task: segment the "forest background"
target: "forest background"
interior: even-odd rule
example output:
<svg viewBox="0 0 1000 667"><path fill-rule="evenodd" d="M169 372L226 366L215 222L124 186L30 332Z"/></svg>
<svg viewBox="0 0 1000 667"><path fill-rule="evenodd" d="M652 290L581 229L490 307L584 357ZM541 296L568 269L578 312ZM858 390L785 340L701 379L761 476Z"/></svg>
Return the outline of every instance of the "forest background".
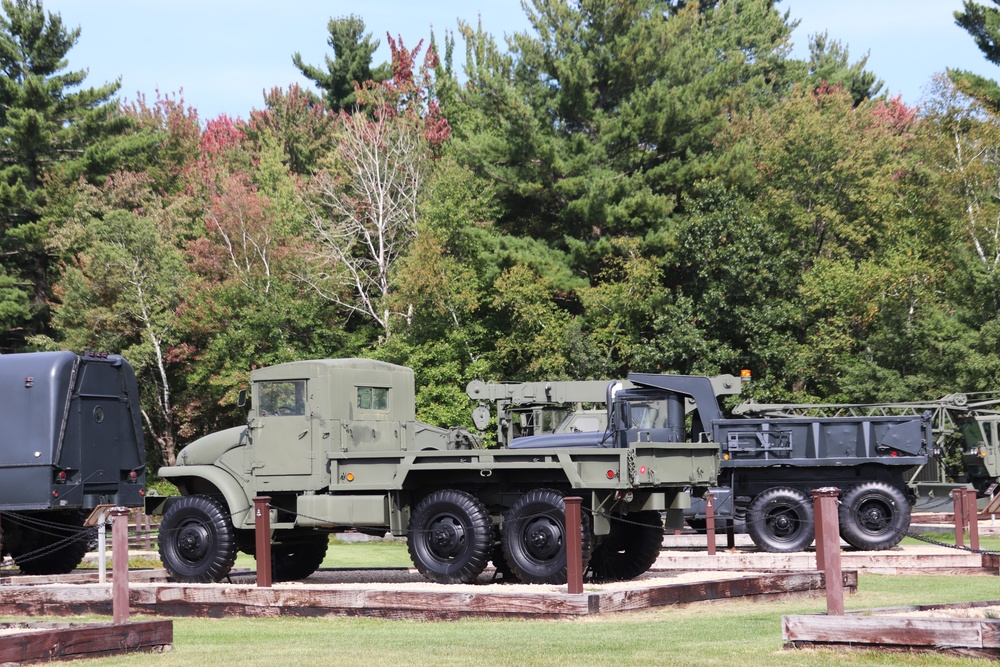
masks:
<svg viewBox="0 0 1000 667"><path fill-rule="evenodd" d="M759 401L901 401L1000 389L1000 89L990 80L954 69L938 77L920 108L886 95L877 74L824 33L811 36L808 61L790 56L793 21L767 0L529 0L525 5L531 29L499 41L482 25L466 25L409 46L387 35L392 62L372 62L379 42L357 16L331 18L326 62L312 65L289 53L323 97L294 85L271 90L247 119L203 118L176 93L122 102L115 81L91 88L69 59L80 32L34 0L2 0L0 22L0 352L97 349L123 353L139 376L152 467L173 461L177 448L195 437L242 421L234 400L252 368L305 358L370 357L410 366L417 374L419 419L444 426L469 423L468 380L615 379L632 372L713 374L752 369L751 395ZM993 63L1000 11L969 1L955 17Z"/></svg>

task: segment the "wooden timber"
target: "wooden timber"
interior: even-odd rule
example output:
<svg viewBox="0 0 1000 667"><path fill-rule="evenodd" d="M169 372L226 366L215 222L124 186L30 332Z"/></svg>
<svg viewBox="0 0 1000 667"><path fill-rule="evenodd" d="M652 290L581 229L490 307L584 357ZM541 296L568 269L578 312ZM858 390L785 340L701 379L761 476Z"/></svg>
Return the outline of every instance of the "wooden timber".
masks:
<svg viewBox="0 0 1000 667"><path fill-rule="evenodd" d="M815 571L769 574L680 583L659 583L661 579L631 582L627 587L573 594L544 590L535 592L518 585L517 592L506 592L504 584L407 588L311 586L307 583L275 584L270 588L228 584L130 584L129 605L131 614L222 617L235 615L253 617L302 616L368 616L386 618L446 620L473 617L567 618L737 597L771 599L788 596L823 596L824 574ZM0 614L16 616L35 615L57 616L93 613L111 614L111 603L106 586L84 585L4 586L0 607ZM851 593L857 590L857 572L844 572L844 585Z"/></svg>
<svg viewBox="0 0 1000 667"><path fill-rule="evenodd" d="M947 652L968 656L1000 658L1000 620L988 618L961 618L946 615L946 610L1000 606L1000 601L991 601L898 608L890 610L872 610L849 613L843 616L811 615L792 615L783 617L782 630L786 648L824 648L893 651L909 651Z"/></svg>
<svg viewBox="0 0 1000 667"><path fill-rule="evenodd" d="M158 652L171 650L173 641L173 622L169 619L120 624L98 623L0 623L0 664L8 665L91 658L139 652Z"/></svg>
<svg viewBox="0 0 1000 667"><path fill-rule="evenodd" d="M980 574L997 576L1000 572L1000 557L992 554L984 554L933 546L921 547L907 547L878 552L841 550L842 568L873 574ZM662 550L650 571L763 571L768 572L810 570L817 568L815 552L773 553L736 549L709 556L704 552L681 550Z"/></svg>

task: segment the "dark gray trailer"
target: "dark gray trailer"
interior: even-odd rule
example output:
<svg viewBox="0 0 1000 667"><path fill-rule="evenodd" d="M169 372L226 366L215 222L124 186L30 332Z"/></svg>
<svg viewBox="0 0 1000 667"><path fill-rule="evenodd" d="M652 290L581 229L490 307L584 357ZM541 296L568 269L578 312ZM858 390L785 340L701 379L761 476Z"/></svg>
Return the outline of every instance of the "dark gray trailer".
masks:
<svg viewBox="0 0 1000 667"><path fill-rule="evenodd" d="M3 556L10 556L23 572L31 574L57 574L71 571L80 563L87 549L88 536L82 525L88 513L100 505L142 507L145 493L145 459L136 380L132 368L121 356L98 352L76 353L61 351L0 355L0 549Z"/></svg>

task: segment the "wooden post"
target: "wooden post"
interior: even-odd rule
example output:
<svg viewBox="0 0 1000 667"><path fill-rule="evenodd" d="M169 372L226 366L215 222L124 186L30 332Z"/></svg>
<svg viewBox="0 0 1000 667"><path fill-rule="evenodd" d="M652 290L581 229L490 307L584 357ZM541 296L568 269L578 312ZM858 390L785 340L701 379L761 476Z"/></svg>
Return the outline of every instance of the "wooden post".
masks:
<svg viewBox="0 0 1000 667"><path fill-rule="evenodd" d="M582 497L564 497L565 509L566 551L567 567L567 582L569 594L581 594L583 590L582 553L581 516L581 509Z"/></svg>
<svg viewBox="0 0 1000 667"><path fill-rule="evenodd" d="M705 501L706 511L706 521L707 551L708 555L716 555L716 536L714 512L714 494L709 492L706 497Z"/></svg>
<svg viewBox="0 0 1000 667"><path fill-rule="evenodd" d="M952 494L954 509L954 521L956 546L960 547L964 547L964 500L965 496L964 489L957 488L952 490Z"/></svg>
<svg viewBox="0 0 1000 667"><path fill-rule="evenodd" d="M975 490L968 490L967 488L966 492L964 512L964 520L968 523L970 536L970 548L975 551L979 551L978 516L977 495Z"/></svg>
<svg viewBox="0 0 1000 667"><path fill-rule="evenodd" d="M144 549L148 551L151 549L151 542L150 538L151 530L151 524L150 517L144 513L143 509L141 507L137 513L137 524L141 521Z"/></svg>
<svg viewBox="0 0 1000 667"><path fill-rule="evenodd" d="M824 572L828 615L843 615L844 611L843 580L841 560L837 501L840 490L831 486L812 490L816 526L818 567ZM822 561L818 560L822 554Z"/></svg>
<svg viewBox="0 0 1000 667"><path fill-rule="evenodd" d="M819 520L821 515L820 499L814 490L812 493L813 498L814 522L814 535L817 569L823 571L825 562L824 534L822 522ZM839 524L838 526L838 537L839 535Z"/></svg>
<svg viewBox="0 0 1000 667"><path fill-rule="evenodd" d="M129 612L129 591L128 580L129 564L128 529L130 510L124 507L115 507L110 511L113 518L112 533L112 601L113 623L117 625L127 623Z"/></svg>
<svg viewBox="0 0 1000 667"><path fill-rule="evenodd" d="M253 499L255 506L255 551L257 570L257 587L271 588L272 583L271 552L270 519L270 511L269 504L272 497L266 496L260 496Z"/></svg>

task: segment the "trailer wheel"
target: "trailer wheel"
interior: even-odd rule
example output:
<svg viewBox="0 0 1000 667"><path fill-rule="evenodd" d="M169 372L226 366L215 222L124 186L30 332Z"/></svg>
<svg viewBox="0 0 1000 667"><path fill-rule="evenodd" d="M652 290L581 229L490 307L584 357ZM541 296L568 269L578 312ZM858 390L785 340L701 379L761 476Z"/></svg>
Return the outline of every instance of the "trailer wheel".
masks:
<svg viewBox="0 0 1000 667"><path fill-rule="evenodd" d="M839 511L840 535L850 545L862 550L884 550L896 546L905 535L909 527L910 519L910 507L905 495L897 488L882 481L868 481L850 488L842 496Z"/></svg>
<svg viewBox="0 0 1000 667"><path fill-rule="evenodd" d="M234 566L236 555L236 544L235 531L223 504L213 498L202 495L182 496L168 508L160 524L158 541L160 558L171 579L184 583L208 583L220 581Z"/></svg>
<svg viewBox="0 0 1000 667"><path fill-rule="evenodd" d="M643 511L630 514L622 519L612 521L611 532L604 541L594 551L590 564L595 581L620 581L633 579L647 571L656 560L662 547L663 537L663 523L658 511Z"/></svg>
<svg viewBox="0 0 1000 667"><path fill-rule="evenodd" d="M88 532L83 527L85 517L82 512L72 511L54 515L47 513L32 516L40 522L37 527L22 526L21 529L26 535L25 543L27 547L14 557L14 561L25 575L46 575L65 574L71 572L81 563L88 548Z"/></svg>
<svg viewBox="0 0 1000 667"><path fill-rule="evenodd" d="M747 530L754 543L762 550L775 553L802 551L812 543L815 535L815 527L813 507L808 497L802 491L785 487L776 487L765 490L753 499L747 511Z"/></svg>
<svg viewBox="0 0 1000 667"><path fill-rule="evenodd" d="M316 533L311 530L308 535L289 537L272 545L271 552L272 581L279 582L305 579L315 572L323 562L329 546L329 536L325 533Z"/></svg>
<svg viewBox="0 0 1000 667"><path fill-rule="evenodd" d="M535 489L524 494L515 501L505 516L501 534L501 541L505 560L515 574L523 583L564 585L568 580L565 548L565 505L562 493L549 489ZM582 569L587 568L591 553L591 536L589 516L583 512L581 520Z"/></svg>
<svg viewBox="0 0 1000 667"><path fill-rule="evenodd" d="M415 567L425 578L438 583L471 583L481 574L490 558L493 546L493 530L491 517L482 502L467 492L456 490L440 490L430 494L417 505L408 526L408 550Z"/></svg>

